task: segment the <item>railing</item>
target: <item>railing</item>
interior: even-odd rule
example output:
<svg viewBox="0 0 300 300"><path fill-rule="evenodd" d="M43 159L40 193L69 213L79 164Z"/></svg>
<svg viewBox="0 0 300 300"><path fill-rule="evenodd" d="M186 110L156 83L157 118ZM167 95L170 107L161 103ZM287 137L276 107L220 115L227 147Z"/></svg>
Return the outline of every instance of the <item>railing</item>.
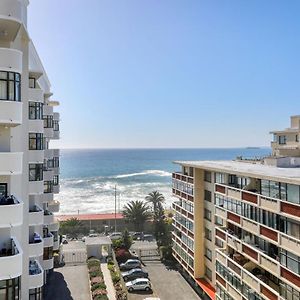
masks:
<svg viewBox="0 0 300 300"><path fill-rule="evenodd" d="M172 178L175 179L186 182L192 184L194 183L194 179L193 177L186 174L183 174L178 172L174 172L173 174L172 172Z"/></svg>
<svg viewBox="0 0 300 300"><path fill-rule="evenodd" d="M29 261L29 275L37 275L42 273L42 271L37 262L35 261L31 261L33 260Z"/></svg>
<svg viewBox="0 0 300 300"><path fill-rule="evenodd" d="M11 205L20 204L20 203L15 196L11 195L9 196L2 196L0 199L0 206L3 205Z"/></svg>

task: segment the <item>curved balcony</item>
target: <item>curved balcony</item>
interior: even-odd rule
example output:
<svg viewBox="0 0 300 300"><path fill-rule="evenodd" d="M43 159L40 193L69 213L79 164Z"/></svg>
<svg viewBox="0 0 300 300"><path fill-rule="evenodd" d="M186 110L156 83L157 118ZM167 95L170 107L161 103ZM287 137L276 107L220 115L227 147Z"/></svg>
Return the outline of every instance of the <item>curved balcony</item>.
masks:
<svg viewBox="0 0 300 300"><path fill-rule="evenodd" d="M18 175L22 174L23 153L19 152L0 152L0 176L4 175Z"/></svg>
<svg viewBox="0 0 300 300"><path fill-rule="evenodd" d="M16 226L18 226L22 225L23 221L23 203L19 201L13 196L8 196L10 197L4 197L0 199L0 228Z"/></svg>
<svg viewBox="0 0 300 300"><path fill-rule="evenodd" d="M28 153L28 160L31 162L39 163L43 163L44 161L44 151L42 150L30 150Z"/></svg>
<svg viewBox="0 0 300 300"><path fill-rule="evenodd" d="M47 159L52 159L54 156L54 150L52 149L45 149L44 152L44 158Z"/></svg>
<svg viewBox="0 0 300 300"><path fill-rule="evenodd" d="M53 201L53 192L49 193L45 193L43 194L43 198L42 198L44 203L48 203Z"/></svg>
<svg viewBox="0 0 300 300"><path fill-rule="evenodd" d="M54 223L52 223L49 227L49 229L53 232L60 230L59 229L59 223L55 217L54 219Z"/></svg>
<svg viewBox="0 0 300 300"><path fill-rule="evenodd" d="M53 246L53 250L55 251L59 250L59 241L57 240L58 241L54 241Z"/></svg>
<svg viewBox="0 0 300 300"><path fill-rule="evenodd" d="M51 138L52 139L53 138L53 134L54 134L53 128L44 128L44 137L47 138Z"/></svg>
<svg viewBox="0 0 300 300"><path fill-rule="evenodd" d="M54 239L54 237L52 233L47 233L49 234L44 234L43 238L44 242L44 247L53 247Z"/></svg>
<svg viewBox="0 0 300 300"><path fill-rule="evenodd" d="M53 170L49 169L45 170L47 169L44 169L43 176L43 180L46 181L52 181L53 179Z"/></svg>
<svg viewBox="0 0 300 300"><path fill-rule="evenodd" d="M54 194L58 194L60 190L60 186L58 185L54 185L53 188L53 192Z"/></svg>
<svg viewBox="0 0 300 300"><path fill-rule="evenodd" d="M60 113L56 112L53 112L53 120L58 121L60 120Z"/></svg>
<svg viewBox="0 0 300 300"><path fill-rule="evenodd" d="M43 195L44 187L44 182L42 181L30 181L29 184L29 194L38 194L42 196Z"/></svg>
<svg viewBox="0 0 300 300"><path fill-rule="evenodd" d="M48 210L45 210L44 213L44 225L49 225L54 223L54 217L53 213Z"/></svg>
<svg viewBox="0 0 300 300"><path fill-rule="evenodd" d="M29 261L29 289L39 288L39 287L43 286L43 281L44 273L43 269L37 260L33 260Z"/></svg>
<svg viewBox="0 0 300 300"><path fill-rule="evenodd" d="M60 149L53 149L53 156L55 157L59 157L60 155Z"/></svg>
<svg viewBox="0 0 300 300"><path fill-rule="evenodd" d="M37 257L43 255L43 252L44 244L43 240L39 234L35 233L29 240L29 247L28 252L29 250L29 257Z"/></svg>
<svg viewBox="0 0 300 300"><path fill-rule="evenodd" d="M28 126L28 131L34 133L43 133L44 131L44 121L39 119L34 119L36 120L29 119Z"/></svg>
<svg viewBox="0 0 300 300"><path fill-rule="evenodd" d="M60 206L60 202L56 200L54 200L48 203L48 210L52 212L52 213L55 212L59 212Z"/></svg>
<svg viewBox="0 0 300 300"><path fill-rule="evenodd" d="M39 102L43 103L44 101L44 93L42 89L34 88L29 88L29 90L28 97L29 101Z"/></svg>
<svg viewBox="0 0 300 300"><path fill-rule="evenodd" d="M22 109L23 105L21 102L13 101L4 101L0 100L0 125L8 126L10 127L14 127L19 125L22 124Z"/></svg>
<svg viewBox="0 0 300 300"><path fill-rule="evenodd" d="M31 226L42 225L44 222L44 213L43 209L38 206L39 205L35 205L30 209L29 210L29 225Z"/></svg>
<svg viewBox="0 0 300 300"><path fill-rule="evenodd" d="M45 260L43 262L43 269L45 270L49 270L53 269L53 264L54 260L52 257L51 259Z"/></svg>
<svg viewBox="0 0 300 300"><path fill-rule="evenodd" d="M53 135L52 139L53 139L57 140L60 139L60 131L55 130L53 131Z"/></svg>
<svg viewBox="0 0 300 300"><path fill-rule="evenodd" d="M23 53L20 51L15 49L7 48L0 48L0 70L3 71L11 72L22 73L22 61ZM1 20L0 18L0 22L1 24Z"/></svg>
<svg viewBox="0 0 300 300"><path fill-rule="evenodd" d="M1 242L0 249L1 247L0 260L0 280L4 280L19 277L22 273L22 252L21 248L15 238L11 238L5 243Z"/></svg>

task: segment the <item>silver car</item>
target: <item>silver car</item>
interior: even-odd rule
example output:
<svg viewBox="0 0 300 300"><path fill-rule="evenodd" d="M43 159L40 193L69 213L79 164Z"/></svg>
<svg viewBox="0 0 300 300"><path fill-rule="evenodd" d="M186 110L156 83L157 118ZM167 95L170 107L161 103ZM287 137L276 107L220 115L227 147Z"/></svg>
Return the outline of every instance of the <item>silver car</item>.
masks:
<svg viewBox="0 0 300 300"><path fill-rule="evenodd" d="M152 287L150 282L149 279L145 278L137 278L136 280L130 281L126 283L126 286L129 292L144 290L142 291L148 291L152 290Z"/></svg>

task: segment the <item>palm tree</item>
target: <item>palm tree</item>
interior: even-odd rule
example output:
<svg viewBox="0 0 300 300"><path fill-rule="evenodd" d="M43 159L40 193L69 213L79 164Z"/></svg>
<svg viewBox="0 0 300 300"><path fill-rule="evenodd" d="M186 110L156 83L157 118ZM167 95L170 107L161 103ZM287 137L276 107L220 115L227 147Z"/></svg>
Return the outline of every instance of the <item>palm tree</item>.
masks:
<svg viewBox="0 0 300 300"><path fill-rule="evenodd" d="M150 213L148 205L142 201L136 200L138 201L131 201L124 207L123 211L123 215L127 221L128 221L134 224L135 230L138 232L142 232L145 222L151 218L151 213Z"/></svg>
<svg viewBox="0 0 300 300"><path fill-rule="evenodd" d="M83 225L81 221L78 219L73 217L65 221L61 222L60 227L60 233L63 234L68 234L72 237L77 237L79 233L81 233L83 229Z"/></svg>
<svg viewBox="0 0 300 300"><path fill-rule="evenodd" d="M159 192L158 191L154 191L150 193L145 197L145 198L147 202L152 204L154 213L155 214L158 208L158 203L162 204L165 200L164 196Z"/></svg>

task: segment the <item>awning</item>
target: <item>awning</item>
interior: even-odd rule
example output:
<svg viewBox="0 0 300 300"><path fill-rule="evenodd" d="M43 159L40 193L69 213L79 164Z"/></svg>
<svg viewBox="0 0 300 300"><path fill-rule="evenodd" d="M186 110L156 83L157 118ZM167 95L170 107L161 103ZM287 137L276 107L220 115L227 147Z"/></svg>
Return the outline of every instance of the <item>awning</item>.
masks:
<svg viewBox="0 0 300 300"><path fill-rule="evenodd" d="M197 278L199 279L195 279L197 283L208 296L213 300L215 300L215 290L206 280L202 278Z"/></svg>

